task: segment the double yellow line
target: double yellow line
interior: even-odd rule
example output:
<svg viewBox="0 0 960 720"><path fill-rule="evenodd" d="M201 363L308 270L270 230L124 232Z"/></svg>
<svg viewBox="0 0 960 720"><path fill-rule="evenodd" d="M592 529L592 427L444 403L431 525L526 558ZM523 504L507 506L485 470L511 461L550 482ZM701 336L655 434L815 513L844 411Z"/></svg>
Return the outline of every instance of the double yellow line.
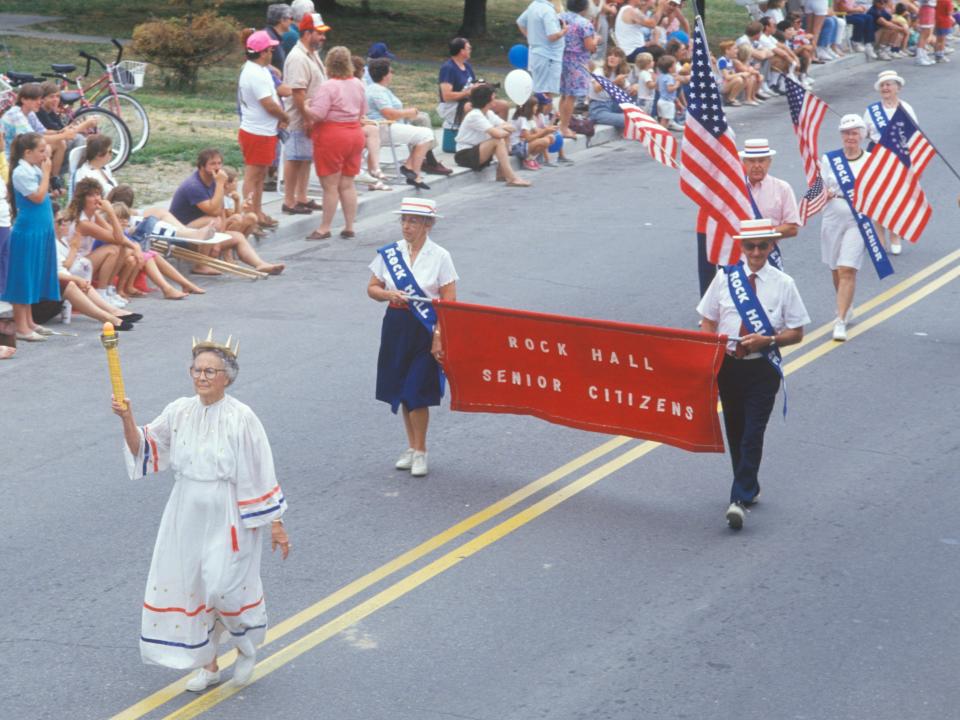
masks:
<svg viewBox="0 0 960 720"><path fill-rule="evenodd" d="M659 447L659 443L648 441L638 444L427 564L262 660L254 672L253 681L260 679L418 587L598 482ZM466 533L629 443L633 442L631 438L619 436L576 458L352 582L269 630L264 647L276 641ZM858 323L848 331L848 338L852 340L913 305L960 275L960 266L956 266L867 319L863 316L924 281L960 258L958 249L857 307ZM186 677L169 685L114 716L111 720L137 720L185 692ZM241 691L231 683L224 683L166 716L165 720L193 718ZM829 340L807 351L784 366L785 374L791 374L842 345ZM813 345L831 331L832 323L823 326L807 335L801 344L784 349L784 356L795 354ZM236 657L234 650L220 658L221 669L232 665Z"/></svg>

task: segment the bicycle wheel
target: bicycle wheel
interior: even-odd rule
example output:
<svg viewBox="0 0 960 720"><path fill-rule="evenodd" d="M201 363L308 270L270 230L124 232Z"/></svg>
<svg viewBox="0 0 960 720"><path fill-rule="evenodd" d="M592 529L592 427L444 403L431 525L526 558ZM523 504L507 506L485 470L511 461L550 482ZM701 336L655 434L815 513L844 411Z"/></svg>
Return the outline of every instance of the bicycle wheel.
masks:
<svg viewBox="0 0 960 720"><path fill-rule="evenodd" d="M112 158L108 164L111 170L117 171L127 162L131 149L131 140L130 131L122 120L108 110L97 107L85 107L75 114L74 119L87 119L91 117L97 117L97 126L95 132L109 136L112 141Z"/></svg>
<svg viewBox="0 0 960 720"><path fill-rule="evenodd" d="M135 153L142 149L148 141L150 132L149 118L145 109L133 96L119 92L116 97L108 93L96 101L96 107L105 108L120 118L127 126L130 132L132 145L130 153Z"/></svg>

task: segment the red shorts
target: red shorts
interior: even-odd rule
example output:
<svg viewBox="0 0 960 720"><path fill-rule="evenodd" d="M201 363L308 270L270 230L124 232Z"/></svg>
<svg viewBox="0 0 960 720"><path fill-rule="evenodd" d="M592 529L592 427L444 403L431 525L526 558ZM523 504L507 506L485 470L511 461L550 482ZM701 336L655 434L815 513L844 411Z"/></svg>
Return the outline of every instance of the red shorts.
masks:
<svg viewBox="0 0 960 720"><path fill-rule="evenodd" d="M918 19L918 27L933 27L935 23L935 7L931 6L923 6L919 8Z"/></svg>
<svg viewBox="0 0 960 720"><path fill-rule="evenodd" d="M365 144L365 137L359 122L344 123L330 122L322 122L315 125L312 134L314 161L317 175L321 177L333 175L338 173L348 177L353 177L359 174L361 166L361 157Z"/></svg>
<svg viewBox="0 0 960 720"><path fill-rule="evenodd" d="M277 135L263 136L250 133L240 128L238 135L238 139L245 165L251 165L268 166L272 165L276 156Z"/></svg>

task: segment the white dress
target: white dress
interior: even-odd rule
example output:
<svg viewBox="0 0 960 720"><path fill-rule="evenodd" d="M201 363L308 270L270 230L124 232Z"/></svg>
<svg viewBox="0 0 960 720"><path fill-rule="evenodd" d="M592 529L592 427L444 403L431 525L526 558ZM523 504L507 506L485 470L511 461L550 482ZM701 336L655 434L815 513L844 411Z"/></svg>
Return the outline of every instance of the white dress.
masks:
<svg viewBox="0 0 960 720"><path fill-rule="evenodd" d="M249 407L230 396L206 407L197 396L175 400L153 422L141 428L140 448L134 457L124 445L128 474L133 480L172 468L175 482L160 523L143 603L140 647L143 662L179 669L196 668L210 663L217 655L219 638L224 630L236 637L247 635L256 645L263 642L267 621L260 571L262 536L259 528L284 514L287 505L275 476L272 453L262 425Z"/></svg>

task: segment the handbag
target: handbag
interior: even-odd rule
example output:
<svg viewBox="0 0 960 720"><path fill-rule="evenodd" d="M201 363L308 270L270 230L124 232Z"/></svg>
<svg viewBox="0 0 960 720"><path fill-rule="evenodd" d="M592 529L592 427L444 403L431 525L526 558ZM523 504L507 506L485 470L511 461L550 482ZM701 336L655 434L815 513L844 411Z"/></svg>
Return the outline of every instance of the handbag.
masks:
<svg viewBox="0 0 960 720"><path fill-rule="evenodd" d="M595 133L595 123L591 118L576 115L571 117L569 124L569 128L578 134L581 134L589 138L593 137Z"/></svg>

